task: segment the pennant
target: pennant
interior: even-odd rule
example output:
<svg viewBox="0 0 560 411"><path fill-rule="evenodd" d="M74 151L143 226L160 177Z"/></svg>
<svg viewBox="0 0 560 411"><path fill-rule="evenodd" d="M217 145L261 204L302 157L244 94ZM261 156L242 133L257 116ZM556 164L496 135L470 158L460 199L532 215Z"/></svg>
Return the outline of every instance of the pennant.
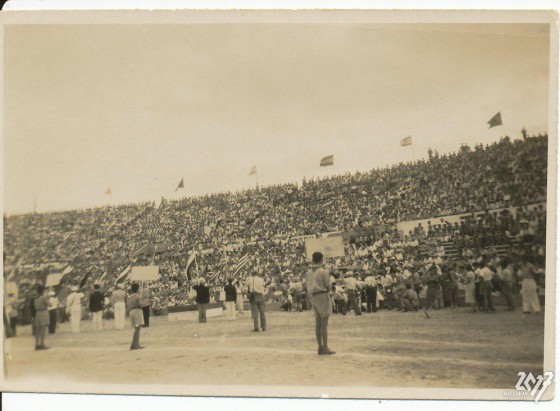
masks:
<svg viewBox="0 0 560 411"><path fill-rule="evenodd" d="M73 271L74 268L70 265L61 273L64 275L68 274Z"/></svg>
<svg viewBox="0 0 560 411"><path fill-rule="evenodd" d="M182 178L177 187L175 191L176 191L181 188L184 188L184 179Z"/></svg>
<svg viewBox="0 0 560 411"><path fill-rule="evenodd" d="M103 282L106 277L108 273L108 271L105 271L103 275L101 276L97 282L100 284Z"/></svg>
<svg viewBox="0 0 560 411"><path fill-rule="evenodd" d="M400 145L403 146L407 146L412 145L412 140L411 136L405 138L401 140L400 141Z"/></svg>
<svg viewBox="0 0 560 411"><path fill-rule="evenodd" d="M330 155L321 159L320 164L321 167L326 166L333 166L334 164L334 155Z"/></svg>
<svg viewBox="0 0 560 411"><path fill-rule="evenodd" d="M112 195L111 187L110 187L106 190L105 194L108 195Z"/></svg>
<svg viewBox="0 0 560 411"><path fill-rule="evenodd" d="M125 280L128 276L131 270L132 266L130 265L117 277L116 281L117 285L118 283Z"/></svg>
<svg viewBox="0 0 560 411"><path fill-rule="evenodd" d="M249 175L252 175L257 173L257 170L256 165L252 167L249 173Z"/></svg>
<svg viewBox="0 0 560 411"><path fill-rule="evenodd" d="M490 119L487 123L488 125L489 123L489 128L492 128L496 126L502 125L501 113L499 111L497 114Z"/></svg>

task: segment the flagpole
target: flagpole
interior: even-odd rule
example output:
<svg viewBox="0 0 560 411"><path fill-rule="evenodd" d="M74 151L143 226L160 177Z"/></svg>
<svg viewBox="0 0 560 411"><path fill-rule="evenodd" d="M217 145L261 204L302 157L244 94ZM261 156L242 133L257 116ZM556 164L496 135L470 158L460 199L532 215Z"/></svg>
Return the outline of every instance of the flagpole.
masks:
<svg viewBox="0 0 560 411"><path fill-rule="evenodd" d="M195 260L195 266L197 274L197 279L199 276L199 269L197 259L197 254L193 247L194 256Z"/></svg>

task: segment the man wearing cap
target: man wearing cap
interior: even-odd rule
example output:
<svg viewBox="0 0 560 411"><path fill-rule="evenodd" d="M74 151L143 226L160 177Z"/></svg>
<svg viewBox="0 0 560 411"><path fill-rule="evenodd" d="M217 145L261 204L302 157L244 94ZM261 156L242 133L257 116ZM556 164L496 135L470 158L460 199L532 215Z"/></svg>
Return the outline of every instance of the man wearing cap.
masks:
<svg viewBox="0 0 560 411"><path fill-rule="evenodd" d="M102 330L102 320L105 296L101 293L99 284L94 284L94 292L90 296L89 305L89 309L92 314L92 319L94 327L94 330Z"/></svg>
<svg viewBox="0 0 560 411"><path fill-rule="evenodd" d="M124 284L118 284L116 290L114 290L110 298L110 301L112 305L114 310L115 322L115 328L119 330L125 329L124 328L126 309L126 303L125 305L126 297L126 293L124 290Z"/></svg>
<svg viewBox="0 0 560 411"><path fill-rule="evenodd" d="M79 333L80 329L82 310L81 303L81 299L84 298L84 293L80 292L77 286L73 286L71 294L69 294L66 300L66 309L67 313L70 317L71 327L73 333Z"/></svg>
<svg viewBox="0 0 560 411"><path fill-rule="evenodd" d="M364 281L365 283L366 304L368 313L377 312L376 297L377 299L377 284L376 280L371 271L366 271L366 277Z"/></svg>
<svg viewBox="0 0 560 411"><path fill-rule="evenodd" d="M330 296L329 292L331 288L328 272L322 266L323 258L323 254L319 252L314 252L312 256L312 266L307 275L307 290L311 297L311 303L315 316L316 330L316 337L318 345L318 355L331 355L336 353L328 348L328 323L331 307Z"/></svg>
<svg viewBox="0 0 560 411"><path fill-rule="evenodd" d="M252 316L254 324L253 332L259 332L259 318L262 331L266 330L265 300L264 296L265 294L265 280L259 276L256 270L251 271L251 278L247 280L248 290Z"/></svg>
<svg viewBox="0 0 560 411"><path fill-rule="evenodd" d="M205 285L206 281L204 277L200 277L198 284L193 287L196 292L196 297L195 301L196 301L198 307L199 319L199 323L207 323L206 312L207 306L210 300L210 290L208 286Z"/></svg>

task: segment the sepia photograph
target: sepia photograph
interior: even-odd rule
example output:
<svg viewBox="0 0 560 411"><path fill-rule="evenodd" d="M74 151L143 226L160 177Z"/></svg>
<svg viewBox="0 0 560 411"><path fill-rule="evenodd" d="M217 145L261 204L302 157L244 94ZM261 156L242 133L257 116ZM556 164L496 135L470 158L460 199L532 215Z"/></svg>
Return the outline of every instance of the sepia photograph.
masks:
<svg viewBox="0 0 560 411"><path fill-rule="evenodd" d="M252 397L483 399L536 402L554 397L558 39L556 12L232 11L7 13L0 16L2 61L3 319L2 391Z"/></svg>

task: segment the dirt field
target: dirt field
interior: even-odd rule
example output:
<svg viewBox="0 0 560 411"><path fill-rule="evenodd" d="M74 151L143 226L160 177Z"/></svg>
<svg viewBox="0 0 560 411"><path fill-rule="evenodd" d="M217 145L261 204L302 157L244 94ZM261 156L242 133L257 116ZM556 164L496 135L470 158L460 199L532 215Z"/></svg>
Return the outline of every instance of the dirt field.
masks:
<svg viewBox="0 0 560 411"><path fill-rule="evenodd" d="M314 334L314 320L311 312L296 313L267 312L268 328L266 332L252 333L252 320L248 312L231 322L222 317L212 318L205 324L189 321L167 321L166 317L153 317L151 327L142 330L141 340L144 350L129 351L132 330L129 323L124 331L113 330L113 321L104 321L104 331L94 332L90 321L83 321L81 334L72 334L68 323L60 325L55 336L49 337L47 344L52 348L47 351L34 351L34 343L29 326L20 328L18 337L12 341L12 360L6 364L8 382L36 377L67 378L85 383L147 384L206 384L338 386L485 388L513 389L519 370L542 374L544 315L523 315L520 311L508 312L500 308L496 314L470 313L463 309L428 311L431 318L427 319L423 312L409 313L386 311L358 316L331 315L330 329L331 347L337 354L329 357L317 355Z"/></svg>

